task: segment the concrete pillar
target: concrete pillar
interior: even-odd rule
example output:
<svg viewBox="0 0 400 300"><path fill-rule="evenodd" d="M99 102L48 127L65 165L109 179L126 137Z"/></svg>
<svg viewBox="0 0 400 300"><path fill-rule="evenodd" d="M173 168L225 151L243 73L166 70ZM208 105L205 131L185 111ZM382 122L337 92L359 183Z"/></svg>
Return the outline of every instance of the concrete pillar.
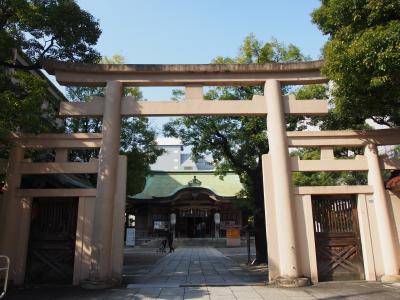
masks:
<svg viewBox="0 0 400 300"><path fill-rule="evenodd" d="M203 86L201 85L187 85L185 88L185 100L203 100Z"/></svg>
<svg viewBox="0 0 400 300"><path fill-rule="evenodd" d="M101 281L105 282L111 280L111 270L112 238L114 207L114 199L116 191L117 170L120 146L121 116L121 102L123 87L121 83L117 81L109 81L106 86L105 103L104 108L102 130L103 138L99 158L99 166L97 182L97 189L95 207L95 214L93 227L92 248L92 263L90 281Z"/></svg>
<svg viewBox="0 0 400 300"><path fill-rule="evenodd" d="M55 162L68 162L68 149L57 149L56 151Z"/></svg>
<svg viewBox="0 0 400 300"><path fill-rule="evenodd" d="M365 147L365 155L367 159L369 171L368 172L368 184L372 186L373 192L374 205L377 219L378 220L377 225L379 236L385 275L399 275L400 264L398 260L398 246L395 237L394 225L391 218L390 207L388 201L381 171L377 146L374 144L370 144Z"/></svg>
<svg viewBox="0 0 400 300"><path fill-rule="evenodd" d="M18 243L15 252L14 266L15 270L14 284L18 285L22 285L24 283L26 267L27 256L28 252L29 236L30 232L31 218L32 198L26 197L16 199L18 203L18 221L19 225L18 232Z"/></svg>
<svg viewBox="0 0 400 300"><path fill-rule="evenodd" d="M276 80L267 80L265 84L264 94L267 102L268 114L267 120L269 147L269 152L271 159L273 174L267 174L272 177L273 187L273 195L274 199L278 233L279 263L280 277L297 278L299 274L295 233L295 227L294 198L292 192L291 172L287 142L286 131L286 125L284 113L284 107L280 83Z"/></svg>
<svg viewBox="0 0 400 300"><path fill-rule="evenodd" d="M24 153L22 148L18 146L13 146L10 150L6 179L5 191L3 197L3 204L1 210L1 216L0 237L1 241L0 246L0 254L9 256L11 260L10 270L11 268L10 279L13 280L16 274L15 255L18 245L18 241L20 220L19 211L20 213L19 205L20 207L19 199L17 199L16 192L20 185L21 175L19 172L20 163L22 162Z"/></svg>
<svg viewBox="0 0 400 300"><path fill-rule="evenodd" d="M320 159L323 160L333 160L335 159L333 149L332 147L321 147L320 152Z"/></svg>
<svg viewBox="0 0 400 300"><path fill-rule="evenodd" d="M127 172L127 156L123 156L119 156L117 180L117 188L114 199L114 214L113 229L112 272L112 277L120 283L122 278L123 261L124 243L125 218L126 194Z"/></svg>

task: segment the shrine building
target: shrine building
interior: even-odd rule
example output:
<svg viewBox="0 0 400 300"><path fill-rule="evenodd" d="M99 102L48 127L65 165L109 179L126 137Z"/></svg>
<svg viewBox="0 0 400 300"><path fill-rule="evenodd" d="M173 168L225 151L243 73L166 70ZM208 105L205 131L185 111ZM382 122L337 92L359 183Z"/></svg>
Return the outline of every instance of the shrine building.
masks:
<svg viewBox="0 0 400 300"><path fill-rule="evenodd" d="M223 177L214 174L214 166L210 160L204 159L195 162L191 159L190 154L182 152L183 147L179 139L162 138L157 140L159 146L164 150L164 154L159 157L155 164L151 166L151 174L147 177L145 187L141 193L127 197L128 206L135 217L136 238L138 243L152 238L156 238L164 235L166 231L172 230L177 238L204 238L225 237L227 228L241 228L247 219L237 205L237 195L243 188L238 175L233 172L229 172Z"/></svg>

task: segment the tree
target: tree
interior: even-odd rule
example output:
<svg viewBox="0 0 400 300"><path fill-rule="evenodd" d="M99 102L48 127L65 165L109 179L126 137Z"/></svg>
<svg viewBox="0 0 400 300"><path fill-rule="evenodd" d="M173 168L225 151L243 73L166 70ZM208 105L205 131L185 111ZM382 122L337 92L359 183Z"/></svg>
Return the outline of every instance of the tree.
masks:
<svg viewBox="0 0 400 300"><path fill-rule="evenodd" d="M141 192L144 186L145 180L150 171L150 164L154 163L159 155L163 154L163 150L159 149L155 140L156 132L149 127L148 119L143 117L139 118L130 117L122 119L121 130L121 154L128 156L127 179L127 194L132 195ZM80 87L67 87L67 93L70 100L76 102L87 102L92 100L96 96L104 96L105 90L103 87L96 88ZM101 119L85 118L78 119L74 118L67 121L67 130L70 132L101 132ZM90 159L98 156L98 150L81 150L71 152L72 159L78 159L86 161ZM132 96L139 100L143 100L143 96L139 88L124 88L124 96ZM124 58L120 55L115 55L110 58L105 56L100 62L111 64L115 63L124 64Z"/></svg>
<svg viewBox="0 0 400 300"><path fill-rule="evenodd" d="M222 176L229 170L236 172L239 176L244 188L239 197L251 199L252 203L256 234L256 262L266 262L266 247L264 202L261 160L262 155L268 153L267 127L265 118L255 117L184 117L167 123L164 128L165 135L179 137L185 145L192 146L192 154L195 159L211 154L217 165L216 173ZM259 63L293 61L299 61L307 59L301 53L299 49L293 45L286 46L274 39L269 42L263 43L252 35L248 35L240 48L239 54L236 58L224 57L217 57L213 62L218 64L241 63ZM263 93L263 86L255 87L221 87L211 88L205 95L206 99L215 100L236 99L240 101L247 99L252 99L253 95ZM174 96L179 96L183 93L175 92Z"/></svg>
<svg viewBox="0 0 400 300"><path fill-rule="evenodd" d="M96 44L101 32L98 21L90 14L82 9L72 0L0 0L0 65L7 67L24 69L41 68L40 59L45 58L74 61L94 62L101 58L99 54L92 46ZM33 64L27 67L15 65L12 49L17 49L23 51Z"/></svg>
<svg viewBox="0 0 400 300"><path fill-rule="evenodd" d="M368 118L373 119L376 123L392 127L400 126L400 2L396 0L381 1L377 0L348 1L342 0L321 0L321 6L312 13L313 21L325 35L329 35L329 39L323 50L325 62L323 72L327 77L335 82L333 93L335 105L335 110L338 115L348 127L362 123Z"/></svg>
<svg viewBox="0 0 400 300"><path fill-rule="evenodd" d="M15 72L12 77L4 72L0 72L0 143L5 144L8 142L10 132L23 132L36 133L56 130L55 125L52 121L55 119L55 113L57 109L57 105L47 89L47 85L45 81L26 72Z"/></svg>
<svg viewBox="0 0 400 300"><path fill-rule="evenodd" d="M95 62L101 57L93 47L96 43L101 33L98 22L87 12L83 10L72 0L0 0L0 138L2 142L6 142L11 131L36 133L56 130L49 120L57 109L57 104L48 93L46 81L27 71L37 70L41 68L41 58L47 58L72 61ZM28 65L22 65L15 60L17 52L28 61Z"/></svg>

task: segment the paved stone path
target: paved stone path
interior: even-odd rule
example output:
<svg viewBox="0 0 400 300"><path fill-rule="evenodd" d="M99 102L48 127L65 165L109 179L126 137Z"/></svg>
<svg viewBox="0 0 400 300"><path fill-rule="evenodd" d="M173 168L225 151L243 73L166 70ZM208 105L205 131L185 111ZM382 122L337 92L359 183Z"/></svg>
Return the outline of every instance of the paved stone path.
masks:
<svg viewBox="0 0 400 300"><path fill-rule="evenodd" d="M155 287L179 287L199 285L254 285L258 284L262 285L266 285L267 275L266 270L258 270L247 268L243 268L214 248L208 248L202 247L200 248L179 248L173 253L167 255L160 260L149 270L147 269L139 270L134 274L128 275L125 281L132 283L127 288L141 287L148 285Z"/></svg>
<svg viewBox="0 0 400 300"><path fill-rule="evenodd" d="M400 284L385 284L374 282L339 282L323 283L310 287L286 289L270 286L260 285L266 277L266 273L255 270L248 270L240 267L217 250L209 248L180 248L175 253L162 257L153 267L143 269L134 276L135 283L123 287L105 290L85 290L78 287L64 286L43 286L24 289L11 289L5 299L16 300L28 299L33 300L45 300L49 299L66 300L99 300L164 299L168 300L177 299L196 299L219 300L237 299L292 300L324 299L328 300L339 299L400 299Z"/></svg>

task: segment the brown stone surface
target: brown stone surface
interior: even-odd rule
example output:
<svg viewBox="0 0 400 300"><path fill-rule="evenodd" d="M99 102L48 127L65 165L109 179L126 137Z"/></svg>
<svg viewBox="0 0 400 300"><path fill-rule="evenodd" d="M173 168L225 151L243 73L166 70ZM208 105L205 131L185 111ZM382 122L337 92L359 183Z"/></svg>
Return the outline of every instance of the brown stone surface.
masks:
<svg viewBox="0 0 400 300"><path fill-rule="evenodd" d="M124 73L229 73L237 73L244 72L248 73L269 72L281 72L304 71L320 70L323 65L323 60L302 62L282 63L250 64L91 64L71 62L66 62L44 59L42 61L42 65L48 73L54 75L56 71L80 72L82 73L93 72Z"/></svg>
<svg viewBox="0 0 400 300"><path fill-rule="evenodd" d="M400 176L396 176L396 177L390 179L386 184L386 188L391 189L399 189L400 187Z"/></svg>

